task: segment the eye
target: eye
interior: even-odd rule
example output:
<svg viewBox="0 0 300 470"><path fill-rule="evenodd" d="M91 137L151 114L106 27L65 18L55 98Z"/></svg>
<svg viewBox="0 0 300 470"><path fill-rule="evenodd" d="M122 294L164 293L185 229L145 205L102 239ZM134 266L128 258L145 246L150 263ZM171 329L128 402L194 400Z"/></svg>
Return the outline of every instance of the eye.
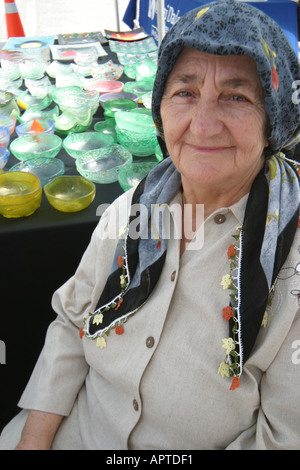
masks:
<svg viewBox="0 0 300 470"><path fill-rule="evenodd" d="M231 97L230 95L230 100L236 102L243 102L248 101L246 97L241 95L232 95Z"/></svg>

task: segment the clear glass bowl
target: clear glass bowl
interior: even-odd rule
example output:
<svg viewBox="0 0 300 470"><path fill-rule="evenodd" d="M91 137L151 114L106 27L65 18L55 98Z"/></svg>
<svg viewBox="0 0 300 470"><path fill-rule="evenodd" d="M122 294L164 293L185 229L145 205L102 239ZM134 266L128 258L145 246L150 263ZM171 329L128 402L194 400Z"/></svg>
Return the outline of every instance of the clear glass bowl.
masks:
<svg viewBox="0 0 300 470"><path fill-rule="evenodd" d="M64 174L64 163L60 160L56 158L34 158L17 164L12 167L9 171L21 171L31 173L35 175L39 178L42 187L43 187L55 178Z"/></svg>
<svg viewBox="0 0 300 470"><path fill-rule="evenodd" d="M10 153L8 149L0 146L0 170L2 170L5 166L8 160Z"/></svg>
<svg viewBox="0 0 300 470"><path fill-rule="evenodd" d="M29 173L21 172L6 172L0 174L0 214L8 218L17 218L31 215L37 210L41 203L42 193L42 189L40 181L37 176Z"/></svg>
<svg viewBox="0 0 300 470"><path fill-rule="evenodd" d="M33 58L22 58L19 63L19 67L20 73L23 78L36 79L38 79L42 77L45 71L46 66L46 62L42 60Z"/></svg>
<svg viewBox="0 0 300 470"><path fill-rule="evenodd" d="M112 135L108 134L101 133L94 131L89 132L75 133L70 133L63 141L63 146L66 151L71 157L76 158L91 150L99 149L105 147L114 143L114 139Z"/></svg>
<svg viewBox="0 0 300 470"><path fill-rule="evenodd" d="M119 173L118 180L120 185L124 191L126 191L133 187L137 186L142 179L147 175L152 168L158 164L158 162L137 162L129 165L121 169Z"/></svg>
<svg viewBox="0 0 300 470"><path fill-rule="evenodd" d="M95 196L96 188L92 182L81 176L72 176L64 175L53 179L52 181L44 186L44 192L50 204L56 209L62 212L75 212L83 210L91 204Z"/></svg>
<svg viewBox="0 0 300 470"><path fill-rule="evenodd" d="M3 127L7 127L10 133L10 135L12 135L15 129L16 125L16 118L6 115L0 115L0 126Z"/></svg>
<svg viewBox="0 0 300 470"><path fill-rule="evenodd" d="M17 104L15 101L15 97L12 93L0 90L0 115L11 115L12 112L16 113L17 115L21 113L20 112Z"/></svg>
<svg viewBox="0 0 300 470"><path fill-rule="evenodd" d="M54 134L37 134L33 135L27 135L16 138L10 145L10 150L16 158L22 161L25 161L36 157L40 158L44 157L53 158L58 154L61 148L62 144L62 139L58 136Z"/></svg>
<svg viewBox="0 0 300 470"><path fill-rule="evenodd" d="M127 150L118 144L114 144L104 148L91 151L84 154L76 160L76 168L81 175L94 182L106 184L118 181L118 176L121 169L132 162L132 154Z"/></svg>
<svg viewBox="0 0 300 470"><path fill-rule="evenodd" d="M25 121L27 122L18 125L15 130L18 136L22 136L24 135L42 133L53 134L55 129L54 127L54 123L52 121L44 119L36 119L38 120L32 119L34 120Z"/></svg>
<svg viewBox="0 0 300 470"><path fill-rule="evenodd" d="M59 112L58 106L56 105L50 109L40 109L36 106L28 107L22 115L19 120L22 122L26 122L31 120L38 119L36 120L43 119L53 121L55 116L58 116Z"/></svg>
<svg viewBox="0 0 300 470"><path fill-rule="evenodd" d="M10 141L10 137L11 137L10 133L7 127L5 126L1 126L0 129L0 145L1 145L6 148L8 147Z"/></svg>
<svg viewBox="0 0 300 470"><path fill-rule="evenodd" d="M46 108L51 104L52 100L49 96L40 97L31 95L31 93L27 90L23 90L18 94L17 99L17 104L18 104L20 108L25 110L28 108L34 107L38 109L42 110ZM22 118L23 120L23 115Z"/></svg>

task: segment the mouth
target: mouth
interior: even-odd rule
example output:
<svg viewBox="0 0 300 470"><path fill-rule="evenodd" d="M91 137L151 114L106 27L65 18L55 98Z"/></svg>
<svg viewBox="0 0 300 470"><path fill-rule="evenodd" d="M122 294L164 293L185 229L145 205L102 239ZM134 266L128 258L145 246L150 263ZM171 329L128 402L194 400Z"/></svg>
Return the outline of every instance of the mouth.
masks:
<svg viewBox="0 0 300 470"><path fill-rule="evenodd" d="M186 144L187 146L188 147L195 152L199 153L212 154L216 154L222 152L223 152L234 149L233 148L233 146L201 146L190 144Z"/></svg>

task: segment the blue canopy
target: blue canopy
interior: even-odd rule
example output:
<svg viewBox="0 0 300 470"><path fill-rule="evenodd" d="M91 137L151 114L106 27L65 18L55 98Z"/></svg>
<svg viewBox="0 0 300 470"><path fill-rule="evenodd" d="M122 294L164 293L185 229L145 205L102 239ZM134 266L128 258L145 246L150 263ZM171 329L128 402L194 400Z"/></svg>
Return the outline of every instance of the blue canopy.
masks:
<svg viewBox="0 0 300 470"><path fill-rule="evenodd" d="M297 13L297 3L291 0L269 0L260 2L247 2L266 13L278 23L285 33L296 53L298 56L298 36ZM185 13L201 5L212 2L213 0L200 1L198 0L168 0L165 4L165 25L166 31ZM157 40L158 36L157 19L156 8L157 0L142 0L140 3L140 9L138 18L140 26L144 28L147 33L151 35ZM129 27L133 28L133 22L136 17L137 0L131 0L125 13L123 20Z"/></svg>

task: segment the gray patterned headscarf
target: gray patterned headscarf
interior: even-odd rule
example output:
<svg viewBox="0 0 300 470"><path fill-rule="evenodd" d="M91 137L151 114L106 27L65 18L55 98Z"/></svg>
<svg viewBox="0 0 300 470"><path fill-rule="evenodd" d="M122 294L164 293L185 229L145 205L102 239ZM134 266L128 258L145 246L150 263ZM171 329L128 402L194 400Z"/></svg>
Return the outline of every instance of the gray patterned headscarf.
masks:
<svg viewBox="0 0 300 470"><path fill-rule="evenodd" d="M189 47L207 53L219 55L246 55L251 57L255 60L264 92L264 105L270 124L269 149L272 153L276 153L293 141L300 129L300 98L297 94L297 85L296 81L300 79L299 61L286 36L276 22L259 10L250 5L239 1L227 0L222 0L210 3L187 13L168 31L161 44L159 55L157 75L154 86L152 103L153 117L159 133L163 134L160 112L160 105L168 76L173 68L178 56L184 47Z"/></svg>

